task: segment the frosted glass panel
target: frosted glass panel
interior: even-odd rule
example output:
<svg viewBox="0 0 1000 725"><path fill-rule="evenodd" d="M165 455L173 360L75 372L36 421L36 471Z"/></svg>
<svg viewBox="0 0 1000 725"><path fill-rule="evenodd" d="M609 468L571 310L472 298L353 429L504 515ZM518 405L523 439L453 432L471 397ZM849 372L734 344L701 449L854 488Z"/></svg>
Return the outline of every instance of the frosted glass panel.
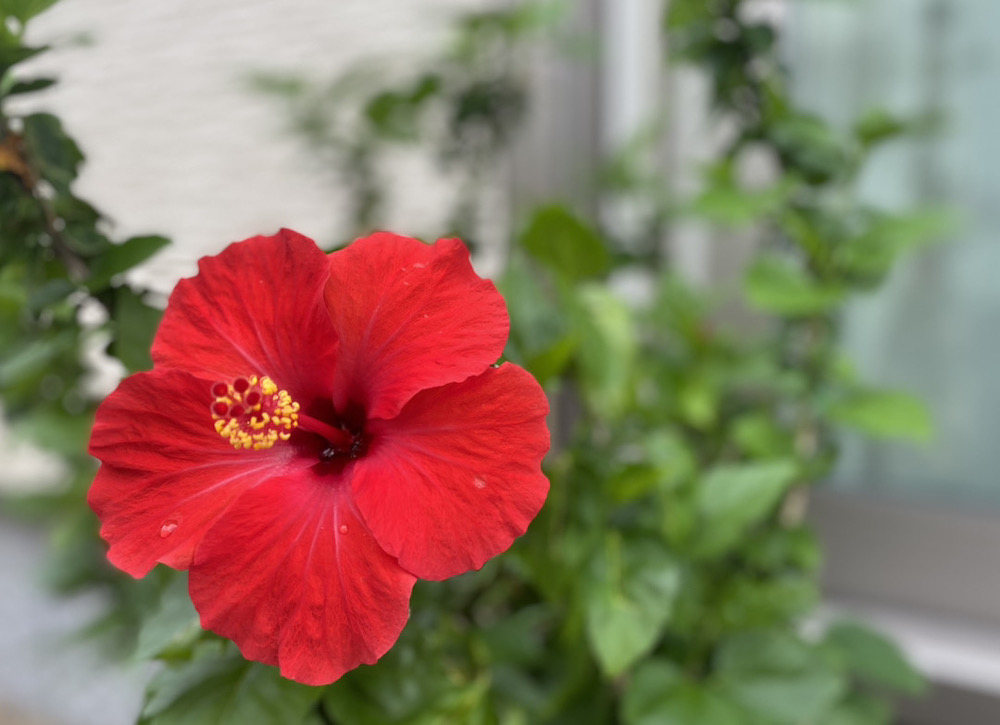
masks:
<svg viewBox="0 0 1000 725"><path fill-rule="evenodd" d="M944 114L945 129L933 138L898 143L879 151L861 185L864 197L892 209L944 202L956 208L961 221L951 241L899 268L883 290L852 305L846 319L846 346L863 374L880 384L907 389L923 397L932 408L937 428L936 441L925 447L848 440L843 464L832 485L966 505L1000 505L1000 41L1000 3L996 0L867 0L863 2L792 2L789 58L799 99L827 118L842 124L874 105L910 115L939 108Z"/></svg>

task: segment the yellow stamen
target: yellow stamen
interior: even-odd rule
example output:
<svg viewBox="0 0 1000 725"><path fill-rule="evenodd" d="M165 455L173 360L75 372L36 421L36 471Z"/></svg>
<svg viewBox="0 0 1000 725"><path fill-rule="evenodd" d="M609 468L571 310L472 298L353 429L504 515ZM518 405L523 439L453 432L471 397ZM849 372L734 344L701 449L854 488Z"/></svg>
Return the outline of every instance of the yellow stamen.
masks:
<svg viewBox="0 0 1000 725"><path fill-rule="evenodd" d="M295 402L287 391L281 389L268 377L252 376L227 383L225 393L216 395L211 408L215 430L237 450L262 450L271 448L278 440L287 441L298 424L299 403ZM221 392L221 385L217 384L212 386L215 393Z"/></svg>

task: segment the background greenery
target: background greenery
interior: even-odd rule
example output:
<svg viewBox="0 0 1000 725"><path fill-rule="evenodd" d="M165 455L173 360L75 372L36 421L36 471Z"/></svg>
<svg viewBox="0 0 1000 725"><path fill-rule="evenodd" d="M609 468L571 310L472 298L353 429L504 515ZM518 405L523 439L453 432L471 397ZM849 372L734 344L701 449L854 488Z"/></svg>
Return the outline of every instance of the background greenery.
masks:
<svg viewBox="0 0 1000 725"><path fill-rule="evenodd" d="M160 314L123 274L168 243L159 236L112 240L101 212L72 192L83 154L54 115L13 112L10 100L48 87L54 79L22 77L17 64L45 50L23 45L23 26L55 0L0 0L0 396L13 431L66 459L67 481L60 494L4 499L4 510L42 520L54 531L52 582L61 592L98 587L110 592L114 605L96 626L133 656L163 661L147 692L141 723L411 723L699 725L874 725L891 722L890 694L920 692L922 681L888 640L855 622L807 633L802 623L818 603L819 546L801 517L807 490L836 464L838 425L872 435L927 439L931 427L921 405L901 392L873 389L857 378L837 350L838 317L848 298L876 288L900 255L931 240L941 227L940 215L924 212L901 216L867 206L854 188L871 152L917 125L873 109L844 135L798 107L787 91L775 28L746 18L743 0L673 0L662 23L676 62L695 65L710 79L713 108L732 128L693 198L673 198L647 161L660 139L648 133L610 160L593 186L597 194L645 210L629 235L548 198L517 211L507 266L500 280L513 322L506 358L531 369L550 395L555 446L545 466L552 483L550 499L526 536L482 570L442 583L420 582L414 592L411 621L398 644L377 666L360 668L326 689L283 681L273 668L243 661L233 645L199 629L183 575L162 568L138 583L109 568L84 496L95 467L84 451L96 401L88 389L84 350L103 346L131 372L149 367L148 346ZM531 3L458 18L450 47L400 82L359 83L355 74L314 85L298 78L263 75L255 83L279 100L295 131L352 189L354 228L364 234L385 218L387 157L401 145L425 147L460 183L441 235L459 234L474 247L481 234L484 196L532 103L523 60L526 47L549 43L569 47L558 6ZM662 240L676 222L693 218L729 230L753 230L761 241L742 278L740 330L732 323L732 301L717 290L694 290L677 274ZM739 169L749 153L771 158L775 172L765 186L746 184ZM625 270L645 277L654 291L639 302L623 298L611 280Z"/></svg>

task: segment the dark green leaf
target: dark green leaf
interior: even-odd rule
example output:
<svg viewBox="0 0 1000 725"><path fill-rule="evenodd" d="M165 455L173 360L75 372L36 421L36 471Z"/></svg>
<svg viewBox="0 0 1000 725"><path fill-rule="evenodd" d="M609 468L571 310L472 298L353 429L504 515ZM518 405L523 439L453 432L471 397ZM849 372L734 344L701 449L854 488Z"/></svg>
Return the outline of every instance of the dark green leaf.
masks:
<svg viewBox="0 0 1000 725"><path fill-rule="evenodd" d="M912 695L921 694L926 686L923 678L906 659L895 644L882 635L867 627L855 622L839 622L829 629L824 640L826 645L841 656L852 674L871 683Z"/></svg>
<svg viewBox="0 0 1000 725"><path fill-rule="evenodd" d="M687 681L673 663L662 659L654 659L640 665L629 681L622 702L622 719L626 725L751 725L733 704L715 691L709 684Z"/></svg>
<svg viewBox="0 0 1000 725"><path fill-rule="evenodd" d="M52 78L38 78L26 81L17 81L10 86L5 95L9 96L34 92L50 87L56 83L56 79Z"/></svg>
<svg viewBox="0 0 1000 725"><path fill-rule="evenodd" d="M571 362L579 346L579 342L574 336L567 336L558 340L542 352L531 356L526 362L527 369L533 374L540 384L544 386L547 381L562 374Z"/></svg>
<svg viewBox="0 0 1000 725"><path fill-rule="evenodd" d="M732 638L720 647L717 658L717 672L722 692L741 707L753 725L800 725L817 721L831 710L844 691L846 683L833 664L827 661L816 648L807 645L785 631L749 633Z"/></svg>
<svg viewBox="0 0 1000 725"><path fill-rule="evenodd" d="M797 111L774 121L769 128L771 139L785 167L797 173L808 182L814 184L827 183L846 169L846 156L844 150L829 126L819 117Z"/></svg>
<svg viewBox="0 0 1000 725"><path fill-rule="evenodd" d="M854 135L864 146L870 146L899 136L909 131L909 123L883 109L872 109L857 120L854 126Z"/></svg>
<svg viewBox="0 0 1000 725"><path fill-rule="evenodd" d="M66 279L59 278L50 280L46 282L36 289L32 291L28 299L28 308L36 312L54 303L60 302L77 289L77 286Z"/></svg>
<svg viewBox="0 0 1000 725"><path fill-rule="evenodd" d="M159 607L142 622L134 655L136 659L143 660L158 657L165 658L176 654L190 654L190 648L202 631L198 614L192 605L188 591L186 574L178 574L163 592Z"/></svg>
<svg viewBox="0 0 1000 725"><path fill-rule="evenodd" d="M68 194L70 185L77 175L79 166L84 157L74 141L63 130L62 125L58 118L48 113L35 113L24 118L24 138L31 157L37 162L43 178L53 185L60 194Z"/></svg>
<svg viewBox="0 0 1000 725"><path fill-rule="evenodd" d="M122 273L134 267L147 259L169 244L170 240L161 236L150 235L133 237L120 244L112 246L96 258L91 268L91 276L87 282L88 288L94 291L104 290L109 284L114 276Z"/></svg>
<svg viewBox="0 0 1000 725"><path fill-rule="evenodd" d="M852 692L843 701L839 703L816 724L819 725L891 725L894 721L891 708L884 700L878 699L870 694L861 692Z"/></svg>
<svg viewBox="0 0 1000 725"><path fill-rule="evenodd" d="M115 290L114 325L114 337L110 349L111 354L118 358L131 373L152 368L150 352L153 337L158 327L163 311L148 304L127 286L123 286Z"/></svg>
<svg viewBox="0 0 1000 725"><path fill-rule="evenodd" d="M301 721L323 692L321 688L313 688L282 678L276 668L246 661L231 647L220 647L218 642L210 642L200 647L193 661L168 666L155 676L149 686L139 725L285 725Z"/></svg>
<svg viewBox="0 0 1000 725"><path fill-rule="evenodd" d="M589 227L561 206L547 206L538 209L520 240L521 244L536 260L562 279L573 281L601 276L607 272L610 266L610 257L602 239Z"/></svg>
<svg viewBox="0 0 1000 725"><path fill-rule="evenodd" d="M48 49L46 47L30 47L0 44L0 78L12 67Z"/></svg>
<svg viewBox="0 0 1000 725"><path fill-rule="evenodd" d="M75 347L77 338L76 334L69 329L52 336L38 339L24 343L15 350L7 351L0 351L0 389L11 387L45 372L45 368L55 359Z"/></svg>

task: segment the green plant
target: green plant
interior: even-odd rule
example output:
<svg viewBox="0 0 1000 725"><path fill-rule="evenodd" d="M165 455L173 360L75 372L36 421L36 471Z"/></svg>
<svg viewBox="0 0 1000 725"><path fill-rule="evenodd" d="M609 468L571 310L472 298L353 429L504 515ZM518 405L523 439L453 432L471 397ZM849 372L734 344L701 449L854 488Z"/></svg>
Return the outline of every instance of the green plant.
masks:
<svg viewBox="0 0 1000 725"><path fill-rule="evenodd" d="M147 301L147 292L128 283L124 274L168 244L168 239L150 234L113 242L106 218L93 205L75 195L73 185L85 157L56 116L45 112L19 113L15 101L53 85L55 78L19 78L19 64L48 50L24 45L24 26L55 1L0 1L0 236L0 399L12 434L61 459L66 474L54 494L0 499L5 511L44 518L54 533L49 579L57 590L68 593L95 586L108 590L119 604L114 613L97 626L112 625L119 634L135 628L144 605L156 601L157 581L137 585L124 580L109 569L84 498L95 468L86 451L94 411L101 395L89 387L85 351L102 349L128 371L150 366L149 345L161 312Z"/></svg>
<svg viewBox="0 0 1000 725"><path fill-rule="evenodd" d="M896 215L864 205L853 186L873 149L910 128L908 123L877 111L865 117L845 136L799 108L787 90L771 25L745 19L743 0L673 0L663 26L678 60L698 65L711 81L714 107L734 129L693 200L664 199L659 180L630 172L625 158L608 174L615 190L653 210L642 239L628 239L545 199L524 215L501 280L513 324L506 357L530 369L551 395L556 448L546 466L553 486L543 513L509 553L476 572L441 583L421 582L414 591L411 620L400 641L378 665L355 670L328 688L308 688L282 680L272 668L244 661L230 644L200 630L181 576L162 576L152 589L163 592L151 615L142 617L137 654L165 663L149 687L142 723L435 723L689 725L874 725L890 722L889 694L920 692L922 679L881 635L857 624L839 623L817 637L803 635L802 622L817 605L820 548L800 515L807 488L827 475L837 459L836 425L851 425L868 434L925 439L931 428L921 405L899 392L875 390L856 379L836 349L840 311L851 295L875 288L899 256L933 236L941 225L937 215ZM445 232L476 238L477 194L513 138L529 100L515 57L559 24L546 5L528 4L509 11L471 15L460 21L454 49L397 85L358 84L356 74L318 90L296 79L261 76L257 82L289 101L295 128L353 186L353 222L360 232L378 225L384 199L383 156L397 144L422 144L463 180ZM3 246L43 261L4 265L0 280L15 274L22 296L29 270L44 269L67 290L51 304L79 305L81 289L118 321L125 312L118 287L89 288L93 259L120 249L99 235L95 211L83 237L104 240L62 262L44 208L47 203L18 170L32 158L10 150L0 157L3 205L16 199L21 227L3 225ZM746 270L741 298L759 317L750 330L735 330L713 297L686 284L649 240L683 214L725 227L754 228L763 241ZM609 283L616 272L642 265L656 292L642 304L625 302ZM750 187L739 177L740 160L749 151L769 157L775 171L765 187ZM91 474L81 454L89 416L71 410L63 418L81 431L78 439L65 439L81 482ZM16 149L33 125L57 129L52 120L6 124L0 149ZM57 181L75 172L76 161L62 161L49 182L70 209L79 205ZM64 364L79 366L77 316L65 311L74 334ZM139 340L139 330L119 321L116 340ZM53 132L67 160L79 154L62 134ZM24 381L24 400L35 401L41 380ZM110 576L73 563L82 581ZM51 332L10 326L11 339ZM82 483L69 508L83 518ZM9 411L16 412L17 393L2 388ZM66 379L79 380L80 367L67 367ZM3 42L20 49L10 28Z"/></svg>

